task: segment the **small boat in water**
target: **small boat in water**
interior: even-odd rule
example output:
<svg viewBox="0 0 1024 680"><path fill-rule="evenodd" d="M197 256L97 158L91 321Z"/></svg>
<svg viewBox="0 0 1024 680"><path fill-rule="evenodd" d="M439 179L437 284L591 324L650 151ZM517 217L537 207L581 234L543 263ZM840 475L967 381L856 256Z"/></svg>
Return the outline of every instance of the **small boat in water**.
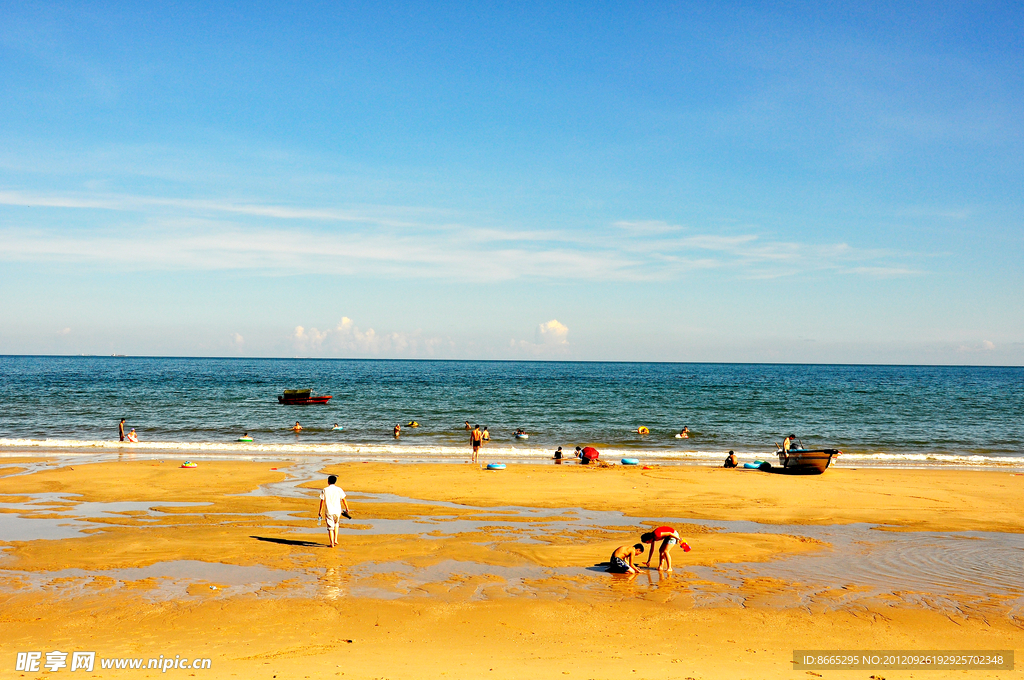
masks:
<svg viewBox="0 0 1024 680"><path fill-rule="evenodd" d="M321 396L314 396L309 388L304 390L284 390L283 395L278 396L279 404L288 405L301 405L326 404L332 397L331 395Z"/></svg>
<svg viewBox="0 0 1024 680"><path fill-rule="evenodd" d="M834 458L843 452L833 449L808 450L803 448L789 448L788 453L776 444L778 448L776 452L781 466L786 472L797 474L821 474L827 469Z"/></svg>

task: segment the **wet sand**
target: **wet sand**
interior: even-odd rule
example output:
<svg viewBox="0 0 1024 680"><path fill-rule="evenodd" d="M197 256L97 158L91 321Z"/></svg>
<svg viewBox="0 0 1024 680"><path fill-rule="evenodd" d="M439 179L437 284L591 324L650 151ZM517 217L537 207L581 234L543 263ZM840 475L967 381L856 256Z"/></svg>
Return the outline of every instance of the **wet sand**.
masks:
<svg viewBox="0 0 1024 680"><path fill-rule="evenodd" d="M793 649L1013 649L1023 637L1021 595L1011 579L945 584L941 593L924 577L887 589L864 570L834 570L839 548L829 532L855 531L846 551L875 534L896 552L930 532L994 532L956 540L1007 540L1010 561L1023 525L1024 476L998 471L862 470L834 469L817 478L681 466L651 468L518 465L496 473L470 466L201 461L197 469L180 469L181 459L88 463L33 459L1 461L0 526L38 527L38 539L5 541L0 567L0 661L12 672L17 651L93 650L101 657L208 657L212 670L120 671L122 676L421 678L621 678L808 678L808 672L791 670ZM675 573L645 571L635 578L608 575L600 565L617 545L634 542L641 530L663 522L677 526L694 550L674 550ZM348 493L354 519L343 526L338 549L328 549L325 529L315 527L316 493L331 472ZM926 671L815 671L823 677L942 677ZM970 671L971 678L1019 677L1020 671ZM815 579L815 560L831 558L827 580ZM121 677L96 668L94 677Z"/></svg>

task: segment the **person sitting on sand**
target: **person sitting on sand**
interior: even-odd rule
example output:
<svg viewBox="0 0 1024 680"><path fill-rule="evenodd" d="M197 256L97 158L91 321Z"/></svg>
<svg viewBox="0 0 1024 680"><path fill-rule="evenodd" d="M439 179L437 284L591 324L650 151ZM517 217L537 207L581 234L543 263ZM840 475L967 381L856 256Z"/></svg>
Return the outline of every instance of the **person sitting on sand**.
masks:
<svg viewBox="0 0 1024 680"><path fill-rule="evenodd" d="M299 422L300 421L296 421L294 426L291 428L294 432L298 433L299 432L303 429Z"/></svg>
<svg viewBox="0 0 1024 680"><path fill-rule="evenodd" d="M618 548L611 555L608 572L619 574L636 574L640 572L633 564L633 558L642 554L645 550L644 544L638 543L632 546L625 545Z"/></svg>
<svg viewBox="0 0 1024 680"><path fill-rule="evenodd" d="M135 428L132 428L126 437L128 442L137 443L138 439Z"/></svg>
<svg viewBox="0 0 1024 680"><path fill-rule="evenodd" d="M344 491L336 485L337 479L336 475L329 475L328 480L328 486L323 489L319 497L320 501L317 518L324 516L326 520L330 544L332 548L337 546L337 529L341 516L351 519L349 508ZM341 509L344 504L344 510Z"/></svg>
<svg viewBox="0 0 1024 680"><path fill-rule="evenodd" d="M553 458L557 460L561 460L563 457L563 453L562 448L560 445L556 450L554 454Z"/></svg>
<svg viewBox="0 0 1024 680"><path fill-rule="evenodd" d="M723 467L726 468L737 468L737 460L735 456L734 451L730 450L727 457L724 462Z"/></svg>
<svg viewBox="0 0 1024 680"><path fill-rule="evenodd" d="M681 541L681 537L673 527L667 526L661 526L652 531L642 534L640 538L642 543L651 543L651 548L646 565L649 569L654 550L654 543L661 539L662 543L659 549L659 558L658 571L673 572L670 551L673 545L682 544L684 551L688 552L690 548L686 543Z"/></svg>

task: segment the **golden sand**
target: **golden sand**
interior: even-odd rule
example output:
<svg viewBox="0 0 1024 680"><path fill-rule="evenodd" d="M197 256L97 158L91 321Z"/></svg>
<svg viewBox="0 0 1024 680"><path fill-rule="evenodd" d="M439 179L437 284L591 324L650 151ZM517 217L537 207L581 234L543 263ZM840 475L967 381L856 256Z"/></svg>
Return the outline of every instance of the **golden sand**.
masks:
<svg viewBox="0 0 1024 680"><path fill-rule="evenodd" d="M308 497L250 492L287 478L288 462L205 462L189 471L170 460L51 465L27 476L0 467L0 500L22 517L63 518L80 503L144 502L145 507L91 518L77 538L6 542L0 580L0 677L20 677L13 670L17 651L94 650L100 657L180 655L211 658L212 670L108 671L97 669L88 677L400 678L810 678L790 664L793 649L1014 649L1024 637L1021 624L1001 599L965 595L950 607L915 606L898 597L856 597L856 582L816 591L761 574L727 583L699 578L691 569L708 566L729 573L737 563L767 563L781 556L829 549L817 541L794 535L724 532L686 520L751 520L767 524L884 523L903 530L980 530L1021 533L1024 478L1007 472L835 469L815 478L694 467L594 468L572 465L518 465L496 474L468 465L336 464L302 484ZM597 568L617 545L634 542L642 528L662 521L676 525L695 550L674 550L675 574L642 573L634 578L608 575ZM315 528L316 494L327 473L336 473L355 515L335 550L327 547L325 530ZM637 520L634 526L575 526L578 509L619 511ZM944 677L924 671L816 671L824 677ZM246 592L232 581L232 568L278 576ZM160 572L184 559L214 565L188 579ZM392 520L403 532L371 533L369 521ZM969 678L1019 677L1019 671L969 671ZM543 517L523 517L506 506L553 509ZM403 497L389 502L366 502L361 493ZM46 504L33 499L37 493L62 494ZM471 528L449 532L446 525Z"/></svg>

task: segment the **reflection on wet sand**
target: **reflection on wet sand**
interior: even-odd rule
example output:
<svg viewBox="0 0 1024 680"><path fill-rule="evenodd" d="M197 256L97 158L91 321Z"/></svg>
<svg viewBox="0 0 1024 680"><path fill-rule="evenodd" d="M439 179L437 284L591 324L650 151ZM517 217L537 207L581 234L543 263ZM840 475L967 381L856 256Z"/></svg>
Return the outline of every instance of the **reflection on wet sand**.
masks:
<svg viewBox="0 0 1024 680"><path fill-rule="evenodd" d="M754 603L780 608L839 608L879 599L939 610L957 609L965 599L1009 612L1020 612L1024 598L1019 579L1024 553L1024 535L986 532L888 532L875 525L855 524L837 526L763 525L745 521L692 521L686 529L722 538L763 535L788 536L814 541L812 550L762 561L684 565L673 575L646 568L634 575L608 575L604 563L549 565L528 562L532 545L539 550L565 542L579 542L640 531L666 519L629 517L615 511L511 506L485 508L401 497L393 494L355 494L362 511L358 523L342 524L340 534L355 537L398 537L431 542L463 540L516 556L516 565L440 557L411 560L361 560L350 564L273 569L189 560L156 563L143 568L98 570L72 569L35 572L7 571L3 589L43 589L66 597L87 591L123 589L130 582L146 583L147 598L185 598L196 584L219 583L220 597L254 591L266 597L314 596L330 600L346 596L380 599L440 596L472 601L500 597L585 598L606 601L640 598L687 607L744 606ZM93 520L121 518L136 525L169 517L147 502L79 502L63 494L32 494L22 504L4 503L0 526L7 539L80 537ZM286 536L252 535L254 541L319 550L321 544L292 522L303 514L282 510L262 513L266 529L279 528ZM198 503L159 504L179 507L172 517L184 522ZM376 507L387 509L387 518L374 518Z"/></svg>

